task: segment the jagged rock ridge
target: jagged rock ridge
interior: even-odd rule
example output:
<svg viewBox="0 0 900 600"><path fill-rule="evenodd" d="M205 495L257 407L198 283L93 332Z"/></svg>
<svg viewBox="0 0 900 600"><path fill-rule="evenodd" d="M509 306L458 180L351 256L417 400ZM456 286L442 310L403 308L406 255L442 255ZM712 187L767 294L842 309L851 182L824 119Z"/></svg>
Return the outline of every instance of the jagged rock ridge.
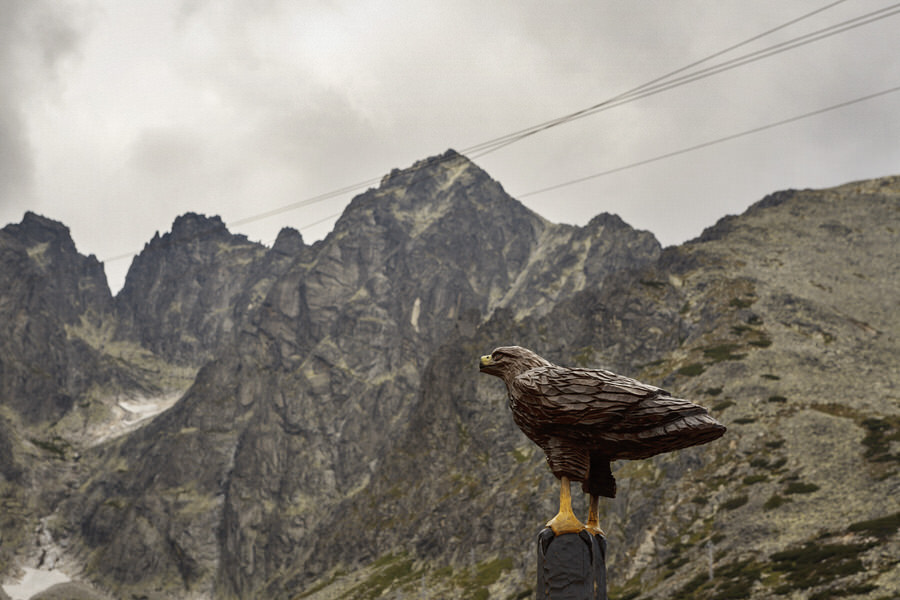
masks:
<svg viewBox="0 0 900 600"><path fill-rule="evenodd" d="M191 212L175 219L171 232L161 236L157 233L134 260L126 278L125 285L116 298L120 326L119 337L137 340L145 347L170 361L201 365L212 357L215 351L232 332L235 326L237 299L251 287L251 279L268 270L260 264L268 252L262 245L248 241L244 236L231 235L218 217L208 218ZM302 252L302 237L298 246L293 252ZM247 304L242 304L239 309L246 310Z"/></svg>
<svg viewBox="0 0 900 600"><path fill-rule="evenodd" d="M727 438L714 445L618 466L619 498L604 505L603 526L611 536L610 579L616 597L716 597L738 588L755 598L810 589L884 596L897 588L897 568L883 557L897 546L896 527L880 499L896 494L896 374L885 358L896 354L896 325L882 309L896 293L898 179L891 178L823 191L786 192L767 198L739 217L728 217L694 242L662 252L651 234L635 231L612 215L601 215L582 228L550 224L525 208L467 159L451 152L396 172L352 202L328 238L310 247L287 231L270 251L228 233L217 219L185 214L168 234L150 242L128 277L134 292L116 299L114 335L153 354L162 370L205 364L180 402L146 426L86 453L77 472L58 479L77 483L79 494L62 494L44 507L61 506L50 528L91 580L115 592L205 597L402 597L427 590L430 597L526 597L532 584L532 535L554 508L553 482L538 451L514 428L497 382L478 377L474 359L494 346L514 342L533 347L555 362L610 367L699 400L731 426ZM803 571L804 550L820 534L839 554L827 567L841 576ZM834 397L834 389L854 389L855 373L865 373L874 393ZM32 467L20 459L29 443L21 439L0 452L16 456L19 473ZM210 235L200 241L174 234L188 229ZM829 442L810 448L824 431ZM716 578L708 579L710 551Z"/></svg>
<svg viewBox="0 0 900 600"><path fill-rule="evenodd" d="M497 308L522 302L520 297L505 298L507 289L545 264L560 271L552 280L562 291L545 293L546 298L558 297L567 286L583 286L593 265L584 266L586 257L607 252L635 265L653 260L660 249L651 235L633 231L615 218L600 219L585 229L549 224L506 195L500 186L466 159L451 153L434 162L396 173L385 184L354 199L331 235L314 249L301 253L275 281L257 312L244 322L235 344L199 373L196 384L175 408L141 432L124 441L106 461L131 462L136 457L154 456L153 462L95 483L75 512L90 515L92 502L101 508L82 524L98 565L114 565L117 556L148 556L131 567L143 579L152 557L162 575L182 577L186 586L215 584L222 595L252 591L297 560L327 520L335 517L336 501L363 489L383 456L391 456L394 443L408 425L430 350L458 329L473 329ZM147 548L147 536L134 529L140 513L159 531L160 549ZM564 253L560 239L578 238L575 249ZM112 495L123 498L121 510L103 503ZM187 502L189 521L169 516L185 511L179 504ZM196 503L208 509L203 520L196 520ZM194 452L186 448L215 447L217 452ZM183 557L199 557L185 566Z"/></svg>

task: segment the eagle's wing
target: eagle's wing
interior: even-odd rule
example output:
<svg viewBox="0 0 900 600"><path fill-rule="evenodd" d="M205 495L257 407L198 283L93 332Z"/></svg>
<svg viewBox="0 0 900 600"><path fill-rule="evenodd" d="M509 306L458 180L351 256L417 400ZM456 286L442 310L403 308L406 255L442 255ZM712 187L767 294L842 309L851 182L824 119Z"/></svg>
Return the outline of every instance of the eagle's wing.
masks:
<svg viewBox="0 0 900 600"><path fill-rule="evenodd" d="M534 430L590 444L597 448L606 448L605 454L613 458L643 458L659 453L706 442L721 436L725 430L703 407L687 400L673 397L665 390L605 370L573 369L555 366L533 368L513 380L514 393L522 411L530 414L530 424Z"/></svg>
<svg viewBox="0 0 900 600"><path fill-rule="evenodd" d="M513 395L535 413L540 413L540 419L550 425L574 425L594 427L608 427L620 422L644 400L657 395L669 395L664 390L606 370L568 368L555 366L537 367L519 375L512 381Z"/></svg>

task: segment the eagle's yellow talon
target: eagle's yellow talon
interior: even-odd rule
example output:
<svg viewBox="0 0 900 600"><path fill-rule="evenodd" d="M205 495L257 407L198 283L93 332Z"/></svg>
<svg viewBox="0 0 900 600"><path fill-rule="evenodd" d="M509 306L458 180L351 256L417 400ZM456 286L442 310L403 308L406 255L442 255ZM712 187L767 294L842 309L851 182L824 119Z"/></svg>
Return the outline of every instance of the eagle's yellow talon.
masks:
<svg viewBox="0 0 900 600"><path fill-rule="evenodd" d="M593 535L601 535L605 537L605 534L599 526L599 497L591 494L589 505L589 513L588 520L584 529Z"/></svg>
<svg viewBox="0 0 900 600"><path fill-rule="evenodd" d="M552 529L555 535L557 536L568 533L578 533L586 528L574 515L567 515L557 514L554 518L547 522L546 526Z"/></svg>
<svg viewBox="0 0 900 600"><path fill-rule="evenodd" d="M559 511L555 517L548 521L547 526L551 528L556 536L568 533L577 533L583 530L584 526L577 518L572 510L571 501L570 482L568 477L562 476L560 479L560 506Z"/></svg>

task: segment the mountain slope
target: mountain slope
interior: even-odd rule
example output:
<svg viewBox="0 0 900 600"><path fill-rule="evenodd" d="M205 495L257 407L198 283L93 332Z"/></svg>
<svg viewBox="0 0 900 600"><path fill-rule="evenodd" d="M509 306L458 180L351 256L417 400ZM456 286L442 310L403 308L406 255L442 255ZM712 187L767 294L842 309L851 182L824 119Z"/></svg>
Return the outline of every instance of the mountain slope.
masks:
<svg viewBox="0 0 900 600"><path fill-rule="evenodd" d="M765 199L740 216L725 219L694 242L665 251L654 266L616 272L598 288L573 294L544 316L516 319L512 312L499 312L472 335L452 338L431 358L410 433L374 476L368 489L344 502L328 538L317 539L317 555L340 558L317 583L309 584L308 561L291 577L276 580L267 591L324 588L308 597L373 597L390 588L389 598L428 590L436 597L483 593L502 598L528 594L533 584L532 544L542 519L554 514L555 486L539 452L514 429L503 401L502 385L477 375L474 358L497 345L517 342L537 349L556 363L610 366L704 403L731 428L721 442L643 461L618 464L619 496L602 504L601 523L610 538L609 573L613 597L660 598L768 597L808 590L822 598L846 594L884 599L898 593L897 514L890 501L898 492L897 322L896 317L900 177L820 191L785 192ZM354 569L352 547L369 567Z"/></svg>
<svg viewBox="0 0 900 600"><path fill-rule="evenodd" d="M326 240L296 253L255 310L240 315L234 340L201 370L194 385L174 408L141 431L97 453L96 475L84 485L84 495L66 504L75 529L85 533L80 552L90 575L122 589L215 590L222 596L249 594L307 556L308 538L322 537L324 524L335 517L339 499L365 488L378 464L408 430L430 352L457 329L471 330L504 304L524 313L531 309L506 296L510 287L540 275L556 289L541 290L548 303L574 289L597 284L589 276L602 267L586 259L607 254L623 264L636 265L654 260L660 248L651 235L635 231L611 216L581 228L549 224L504 193L500 186L465 158L451 152L391 175L380 186L355 198ZM553 273L539 275L539 264Z"/></svg>
<svg viewBox="0 0 900 600"><path fill-rule="evenodd" d="M17 295L0 298L60 334L38 342L58 354L65 344L85 344L76 372L90 384L54 426L40 417L19 436L24 398L3 392L0 440L3 505L33 520L25 529L4 520L3 539L23 540L39 520L86 578L117 596L323 598L475 597L524 598L534 593L534 537L556 508L557 488L540 452L512 424L500 381L477 374L476 358L500 344L525 344L558 364L610 367L706 405L730 430L714 444L613 467L620 493L601 505L601 523L609 538L609 581L614 598L827 597L891 598L899 591L897 509L886 502L900 492L896 298L900 296L900 177L860 182L828 190L782 191L721 222L690 243L662 250L651 234L633 230L614 215L600 215L583 228L552 224L526 209L472 162L452 151L398 171L353 200L327 239L307 247L297 233L286 229L270 251L227 232L218 219L185 214L136 261L114 311L107 292L85 302L51 295L63 307L37 312ZM97 443L85 423L108 422L112 408L85 416L87 406L163 388L178 391L176 404L132 432ZM3 273L23 265L34 243L14 229ZM26 438L70 444L57 458ZM53 276L35 271L35 285L48 287Z"/></svg>

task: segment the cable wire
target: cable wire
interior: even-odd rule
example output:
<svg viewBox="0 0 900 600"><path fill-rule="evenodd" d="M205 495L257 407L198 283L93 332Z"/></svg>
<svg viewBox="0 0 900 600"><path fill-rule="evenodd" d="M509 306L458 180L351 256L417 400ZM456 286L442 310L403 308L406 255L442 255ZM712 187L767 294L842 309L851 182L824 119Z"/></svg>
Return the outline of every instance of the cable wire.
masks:
<svg viewBox="0 0 900 600"><path fill-rule="evenodd" d="M735 139L784 125L876 98L900 91L900 85L884 90L827 107L726 136L632 163L603 171L536 190L522 194L517 195L517 199L532 196L572 185L640 166L677 156Z"/></svg>
<svg viewBox="0 0 900 600"><path fill-rule="evenodd" d="M460 152L472 159L479 158L541 132L618 106L654 95L802 46L863 26L900 13L900 2L738 57L674 78L677 75L834 7L847 0L837 0L716 52L587 108L465 148ZM377 183L382 178L373 178L272 209L228 222L225 226L232 228L261 220L350 193ZM668 157L662 156L618 168L612 172L641 165ZM108 258L103 262L113 262L134 256L136 251ZM709 145L754 132L750 131L707 143ZM442 155L429 159L428 165L446 160ZM332 218L328 217L320 221L303 226L301 231ZM532 195L556 188L552 187L525 194ZM819 113L813 113L787 120L789 122ZM672 155L696 149L692 147ZM572 181L560 185L570 185L578 181ZM600 176L596 174L586 179ZM777 124L762 127L769 128ZM821 112L836 108L831 107Z"/></svg>
<svg viewBox="0 0 900 600"><path fill-rule="evenodd" d="M554 126L582 116L586 116L592 111L641 92L678 74L746 45L822 12L846 1L847 0L837 0L837 1L815 10L728 47L649 81L609 99L584 109L490 140L465 149L464 152L475 152L502 142L523 134L540 131L549 126Z"/></svg>
<svg viewBox="0 0 900 600"><path fill-rule="evenodd" d="M520 131L485 142L464 150L471 158L476 159L543 131L628 103L641 99L760 60L869 24L900 13L900 3L892 5L768 47L729 60L667 81L672 75L685 71L688 67L682 68L595 105ZM736 48L784 27L780 26L729 48ZM721 56L730 49L725 49L692 64L697 65L717 56ZM833 4L801 17L802 19L835 5Z"/></svg>
<svg viewBox="0 0 900 600"><path fill-rule="evenodd" d="M598 112L669 90L769 56L843 32L851 27L827 33L831 30L894 9L894 12L854 25L856 27L900 12L900 3L826 28L725 62L674 80L664 81L674 76L825 11L848 0L837 0L716 52L590 107L484 142L463 149L461 153L474 160L528 137L565 123L592 115ZM378 182L381 178L375 178L336 190L283 206L272 210L229 222L227 227L234 227L264 219L367 187ZM446 159L439 156L430 159L436 163Z"/></svg>

